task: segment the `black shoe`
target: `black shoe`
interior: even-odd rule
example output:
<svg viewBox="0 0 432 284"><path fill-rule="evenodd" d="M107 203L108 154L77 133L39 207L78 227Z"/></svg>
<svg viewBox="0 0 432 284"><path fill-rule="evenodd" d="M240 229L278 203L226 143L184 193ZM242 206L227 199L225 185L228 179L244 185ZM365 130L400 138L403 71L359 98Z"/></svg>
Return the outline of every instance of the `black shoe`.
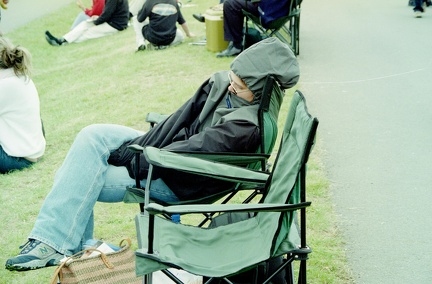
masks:
<svg viewBox="0 0 432 284"><path fill-rule="evenodd" d="M52 35L49 31L46 31L45 33L45 37L48 43L53 46L59 46L63 44L63 42L57 38Z"/></svg>
<svg viewBox="0 0 432 284"><path fill-rule="evenodd" d="M201 14L193 14L193 17L200 22L205 23L205 17Z"/></svg>
<svg viewBox="0 0 432 284"><path fill-rule="evenodd" d="M216 54L217 59L218 58L225 57L230 57L235 56L241 53L242 51L242 49L236 48L232 42L230 42L228 46L225 50L221 52Z"/></svg>

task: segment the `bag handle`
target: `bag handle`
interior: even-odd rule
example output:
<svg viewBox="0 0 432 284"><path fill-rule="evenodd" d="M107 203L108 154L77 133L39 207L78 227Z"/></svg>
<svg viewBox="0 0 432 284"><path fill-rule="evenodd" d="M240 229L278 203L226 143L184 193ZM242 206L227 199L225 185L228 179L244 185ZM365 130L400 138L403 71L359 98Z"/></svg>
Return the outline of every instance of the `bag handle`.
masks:
<svg viewBox="0 0 432 284"><path fill-rule="evenodd" d="M54 274L50 282L50 284L57 284L62 282L63 278L62 268L71 260L87 252L93 251L101 253L99 255L102 261L105 265L108 268L113 270L114 266L109 260L106 254L103 252L97 249L92 248L88 248L88 249L83 250L71 256L66 259L60 264L58 266L54 272ZM123 238L125 239L121 240L119 246L123 248L122 245L125 242L127 242L127 247L131 247L131 240L128 238Z"/></svg>
<svg viewBox="0 0 432 284"><path fill-rule="evenodd" d="M122 249L122 244L126 241L127 242L127 246L130 247L131 246L131 242L130 238L125 238L121 240L119 245Z"/></svg>

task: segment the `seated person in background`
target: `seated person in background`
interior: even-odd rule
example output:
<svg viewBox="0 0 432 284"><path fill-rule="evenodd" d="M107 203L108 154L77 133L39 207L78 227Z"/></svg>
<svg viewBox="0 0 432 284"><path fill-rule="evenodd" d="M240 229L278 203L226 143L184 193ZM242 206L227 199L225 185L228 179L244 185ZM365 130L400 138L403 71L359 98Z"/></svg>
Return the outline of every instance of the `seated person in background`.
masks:
<svg viewBox="0 0 432 284"><path fill-rule="evenodd" d="M190 32L186 22L182 15L176 0L146 0L137 16L138 23L142 23L134 30L139 31L140 27L142 36L140 39L137 35L137 50L144 50L147 48L163 48L170 45L180 44L184 39L183 33L176 27L176 23L179 23L188 37L192 37L195 35ZM151 44L145 44L146 39Z"/></svg>
<svg viewBox="0 0 432 284"><path fill-rule="evenodd" d="M10 41L5 38L0 36L0 173L3 174L13 170L19 170L30 166L37 161L43 156L46 146L46 142L44 137L40 115L40 104L37 90L30 76L31 60L31 55L26 49L20 46L14 46Z"/></svg>
<svg viewBox="0 0 432 284"><path fill-rule="evenodd" d="M99 17L95 16L89 20L82 22L72 30L60 38L56 38L48 31L45 32L45 37L49 44L55 46L60 46L69 43L77 43L92 39L98 38L114 34L127 28L129 19L129 11L128 0L106 0L104 8L101 15Z"/></svg>
<svg viewBox="0 0 432 284"><path fill-rule="evenodd" d="M72 25L71 30L75 28L78 24L89 19L94 16L100 16L103 10L105 4L105 0L93 0L93 3L91 8L86 8L82 2L83 1L79 0L76 3L78 6L82 11L77 16L73 24Z"/></svg>
<svg viewBox="0 0 432 284"><path fill-rule="evenodd" d="M297 83L299 76L299 68L295 56L289 47L275 38L271 38L262 41L246 50L231 62L231 70L217 72L204 82L192 97L168 118L145 133L124 126L114 125L91 125L80 131L72 145L61 167L56 174L52 189L45 200L26 244L19 255L6 261L6 269L20 271L41 268L58 264L64 255L70 255L81 250L84 242L93 238L94 221L93 216L93 209L97 201L106 202L122 202L127 186L135 186L135 155L127 149L127 145L153 146L162 149L207 152L256 152L260 142L260 132L257 114L262 90L267 75L273 75L282 88L289 88ZM150 198L165 201L187 200L191 195L198 198L227 188L227 181L219 182L208 177L199 178L172 170L157 168L150 192ZM139 172L137 178L141 180L141 185L145 187L148 168L145 158L141 154ZM173 98L175 94L164 94Z"/></svg>
<svg viewBox="0 0 432 284"><path fill-rule="evenodd" d="M281 17L288 15L290 7L291 0L254 0L250 1L240 0L225 0L223 3L224 38L224 39L229 42L227 49L217 54L216 57L229 57L238 55L243 49L243 36L244 16L241 10L244 10L252 14L261 18L261 24L265 27L270 22Z"/></svg>
<svg viewBox="0 0 432 284"><path fill-rule="evenodd" d="M139 23L137 19L137 16L139 12L143 6L146 0L131 0L129 4L129 6L131 17L131 22L135 32L136 43L137 51L140 51L139 47L143 44L143 50L145 46L145 41L142 34L142 27L146 24L148 24L148 20L144 21L143 23Z"/></svg>

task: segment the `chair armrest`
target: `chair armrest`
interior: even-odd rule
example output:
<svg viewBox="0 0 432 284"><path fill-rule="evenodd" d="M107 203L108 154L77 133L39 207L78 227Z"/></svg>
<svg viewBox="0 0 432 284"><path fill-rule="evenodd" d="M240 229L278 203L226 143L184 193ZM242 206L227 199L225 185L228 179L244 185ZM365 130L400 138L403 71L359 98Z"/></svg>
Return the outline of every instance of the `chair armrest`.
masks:
<svg viewBox="0 0 432 284"><path fill-rule="evenodd" d="M170 115L155 113L157 112L151 112L147 114L146 118L146 122L147 122L154 125L155 124L157 124L166 119Z"/></svg>
<svg viewBox="0 0 432 284"><path fill-rule="evenodd" d="M147 147L143 150L147 161L152 165L165 168L169 168L181 171L219 179L228 181L254 184L259 183L263 184L267 181L269 174L264 172L256 171L233 165L222 163L215 161L211 161L184 155L152 147Z"/></svg>
<svg viewBox="0 0 432 284"><path fill-rule="evenodd" d="M311 205L311 202L302 202L304 203L290 204L265 204L261 203L255 204L222 204L188 205L183 205L163 206L159 204L155 203L151 203L144 209L148 212L153 215L158 214L183 214L206 213L229 212L280 212L293 211L305 208Z"/></svg>
<svg viewBox="0 0 432 284"><path fill-rule="evenodd" d="M252 163L264 161L264 162L268 160L270 156L269 154L251 153L245 153L211 152L200 152L184 151L180 151L162 150L174 153L181 154L184 156L189 156L211 161L215 161L229 164L234 165L246 165ZM143 153L145 148L136 144L127 146L129 150L135 153Z"/></svg>

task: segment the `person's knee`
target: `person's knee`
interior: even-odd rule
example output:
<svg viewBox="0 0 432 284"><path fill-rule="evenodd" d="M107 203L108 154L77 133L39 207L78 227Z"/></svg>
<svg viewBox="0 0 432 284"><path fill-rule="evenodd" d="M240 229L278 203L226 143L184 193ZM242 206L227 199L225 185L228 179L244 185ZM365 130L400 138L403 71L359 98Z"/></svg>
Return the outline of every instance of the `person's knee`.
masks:
<svg viewBox="0 0 432 284"><path fill-rule="evenodd" d="M232 10L234 8L235 0L225 0L223 4L223 10Z"/></svg>
<svg viewBox="0 0 432 284"><path fill-rule="evenodd" d="M102 124L92 124L81 129L77 136L77 139L84 139L89 141L90 140L100 136L104 131L104 125Z"/></svg>

